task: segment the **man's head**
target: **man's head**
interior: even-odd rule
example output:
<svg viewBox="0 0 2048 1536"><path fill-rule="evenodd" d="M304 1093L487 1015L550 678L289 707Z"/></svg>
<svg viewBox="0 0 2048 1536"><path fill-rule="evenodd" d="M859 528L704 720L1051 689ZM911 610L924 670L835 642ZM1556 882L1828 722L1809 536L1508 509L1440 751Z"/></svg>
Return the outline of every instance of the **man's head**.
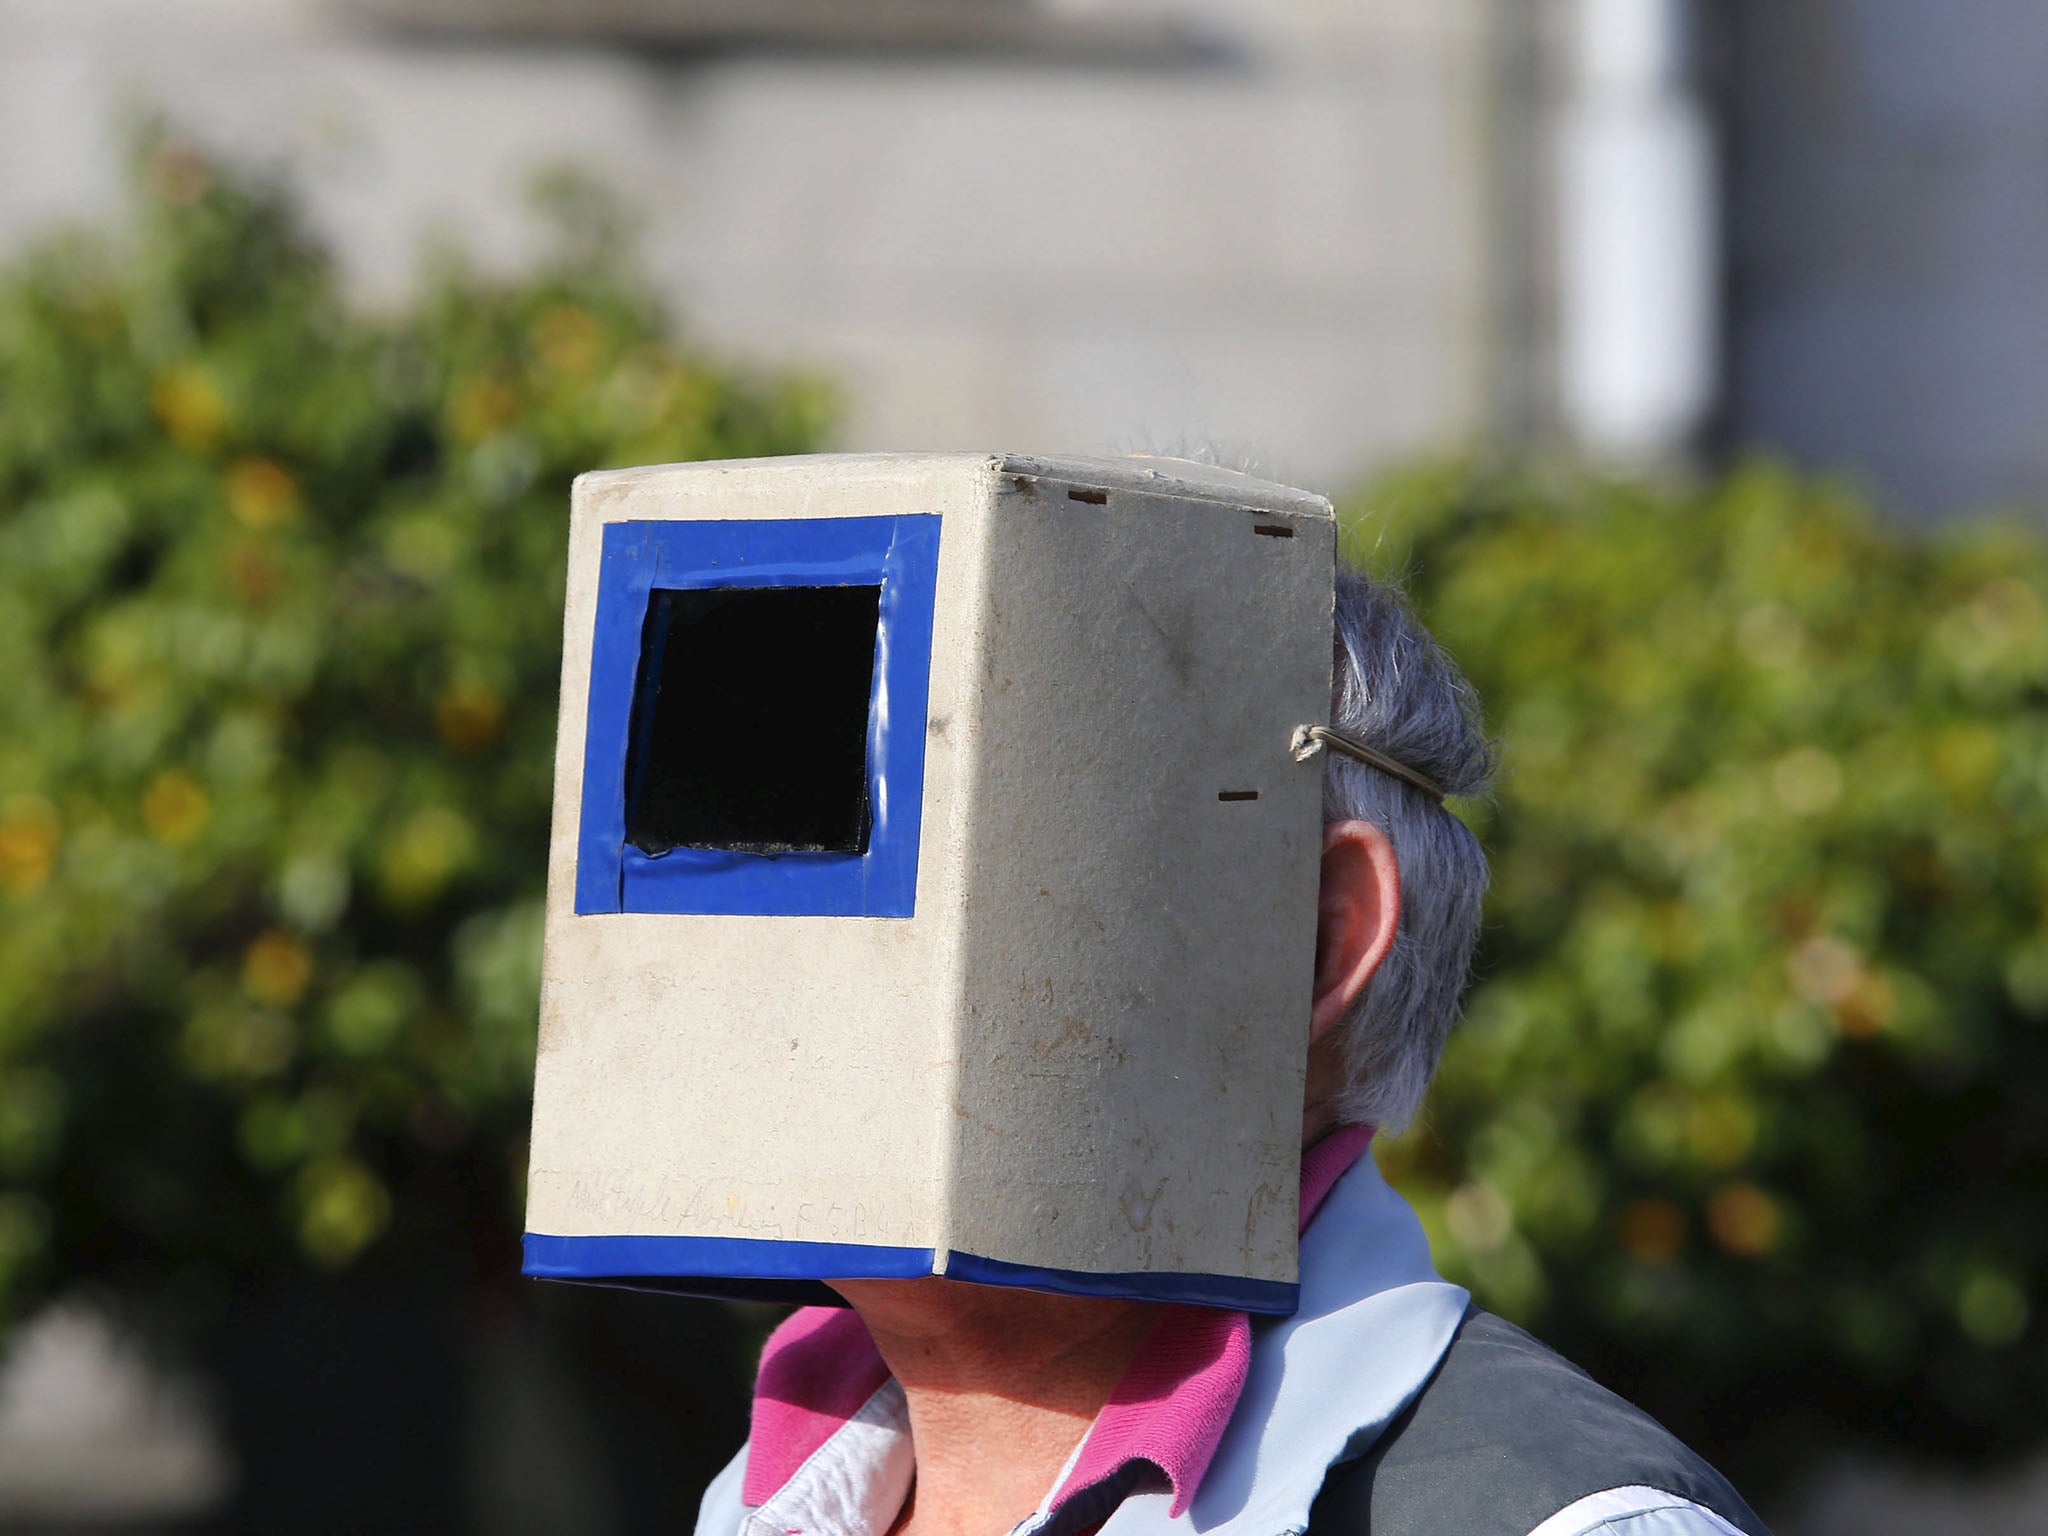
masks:
<svg viewBox="0 0 2048 1536"><path fill-rule="evenodd" d="M1482 879L1476 848L1435 799L1380 770L1304 757L1304 739L1397 760L1461 793L1478 788L1486 759L1456 678L1392 596L1348 576L1336 590L1337 699L1330 698L1337 519L1323 497L1199 465L952 453L664 466L583 476L575 496L529 1196L529 1273L761 1295L814 1294L817 1279L925 1275L1284 1312L1293 1304L1307 994L1316 993L1315 1098L1327 1117L1396 1126L1411 1114L1455 1005Z"/></svg>
<svg viewBox="0 0 2048 1536"><path fill-rule="evenodd" d="M1488 866L1474 834L1433 796L1393 775L1333 752L1325 755L1323 810L1325 830L1307 1132L1312 1135L1337 1123L1368 1123L1393 1133L1406 1126L1419 1106L1456 1013L1478 930ZM1482 794L1492 769L1492 750L1479 725L1476 695L1394 589L1342 568L1336 583L1332 726L1413 770L1451 795Z"/></svg>

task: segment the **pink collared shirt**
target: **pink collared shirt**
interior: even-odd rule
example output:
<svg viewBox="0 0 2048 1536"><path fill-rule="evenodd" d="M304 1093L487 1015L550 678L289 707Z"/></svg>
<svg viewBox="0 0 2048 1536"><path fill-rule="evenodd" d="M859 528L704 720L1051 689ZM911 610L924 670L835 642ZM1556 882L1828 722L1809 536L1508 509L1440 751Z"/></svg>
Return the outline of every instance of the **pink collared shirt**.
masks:
<svg viewBox="0 0 2048 1536"><path fill-rule="evenodd" d="M1163 1473L1173 1493L1171 1514L1179 1515L1193 1498L1242 1393L1250 1361L1251 1325L1247 1314L1187 1305L1168 1305L1100 1411L1044 1511L1053 1514L1090 1492L1123 1485L1150 1465ZM798 1311L775 1331L764 1348L757 1380L742 1497L748 1507L764 1506L888 1381L888 1370L856 1313L815 1306ZM1304 1232L1338 1178L1367 1150L1372 1128L1353 1125L1336 1131L1303 1153L1299 1225Z"/></svg>

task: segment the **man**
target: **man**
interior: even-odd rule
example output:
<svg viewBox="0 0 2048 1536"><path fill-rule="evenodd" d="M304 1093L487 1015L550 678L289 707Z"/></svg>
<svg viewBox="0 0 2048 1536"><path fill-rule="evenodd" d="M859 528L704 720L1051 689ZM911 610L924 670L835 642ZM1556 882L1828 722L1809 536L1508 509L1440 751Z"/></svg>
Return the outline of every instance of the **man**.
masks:
<svg viewBox="0 0 2048 1536"><path fill-rule="evenodd" d="M1478 926L1487 869L1481 849L1441 797L1483 792L1491 762L1470 688L1393 592L1343 571L1336 587L1336 658L1303 1139L1301 1308L1292 1318L1260 1320L1216 1309L982 1286L933 1277L834 1281L850 1310L805 1308L780 1327L764 1351L749 1443L705 1495L697 1536L1068 1536L1165 1532L1519 1533L1696 1536L1765 1530L1726 1481L1652 1421L1434 1276L1418 1224L1364 1154L1371 1136L1400 1130L1416 1112L1456 1011Z"/></svg>

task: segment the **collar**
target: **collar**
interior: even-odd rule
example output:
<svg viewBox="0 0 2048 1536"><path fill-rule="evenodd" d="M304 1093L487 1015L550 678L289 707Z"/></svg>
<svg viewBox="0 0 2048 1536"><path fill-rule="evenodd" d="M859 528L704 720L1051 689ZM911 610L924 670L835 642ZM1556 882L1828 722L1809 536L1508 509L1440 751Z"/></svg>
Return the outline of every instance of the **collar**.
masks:
<svg viewBox="0 0 2048 1536"><path fill-rule="evenodd" d="M801 1309L773 1333L764 1349L757 1384L741 1499L751 1507L777 1502L776 1531L845 1529L850 1515L857 1529L884 1529L895 1506L882 1510L879 1523L866 1515L907 1489L910 1472L901 1396L859 1318L848 1310L821 1307ZM1166 1306L1058 1482L1040 1518L1070 1508L1110 1507L1152 1467L1165 1476L1173 1516L1183 1514L1197 1493L1246 1386L1252 1363L1252 1326L1247 1314L1185 1305ZM1339 1179L1365 1152L1372 1128L1352 1126L1328 1135L1303 1155L1299 1224L1304 1233ZM809 1466L811 1485L828 1488L831 1508L782 1509L780 1495Z"/></svg>
<svg viewBox="0 0 2048 1536"><path fill-rule="evenodd" d="M1452 1339L1468 1300L1466 1291L1435 1278L1420 1223L1365 1157L1338 1178L1318 1221L1302 1236L1302 1306L1293 1318L1254 1324L1250 1362L1237 1406L1192 1500L1176 1514L1171 1488L1097 1486L1083 1509L1070 1505L1062 1525L1077 1527L1098 1507L1107 1514L1099 1536L1296 1536L1307 1529L1309 1510L1332 1465L1364 1454L1426 1384ZM764 1509L741 1490L753 1453L745 1447L706 1490L696 1536L789 1536L789 1532L881 1529L909 1488L908 1436L890 1431L901 1390L885 1379L871 1411L821 1446L805 1476ZM809 1486L816 1514L855 1517L809 1523L779 1519L785 1499ZM884 1441L864 1455L839 1455L872 1430L885 1431ZM1044 1526L1046 1510L1021 1529Z"/></svg>
<svg viewBox="0 0 2048 1536"><path fill-rule="evenodd" d="M1464 1314L1469 1294L1435 1276L1420 1221L1365 1157L1340 1177L1319 1220L1302 1236L1300 1308L1293 1317L1254 1324L1250 1366L1237 1407L1192 1502L1177 1512L1167 1492L1142 1488L1125 1497L1102 1527L1099 1536L1296 1536L1307 1529L1310 1508L1332 1465L1364 1455L1432 1377Z"/></svg>

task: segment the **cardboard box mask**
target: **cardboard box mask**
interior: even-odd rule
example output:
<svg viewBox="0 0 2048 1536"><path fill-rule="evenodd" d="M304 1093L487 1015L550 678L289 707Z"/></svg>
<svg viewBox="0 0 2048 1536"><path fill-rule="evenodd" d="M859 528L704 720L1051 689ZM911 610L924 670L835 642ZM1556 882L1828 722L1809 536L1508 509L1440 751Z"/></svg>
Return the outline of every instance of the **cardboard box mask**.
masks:
<svg viewBox="0 0 2048 1536"><path fill-rule="evenodd" d="M889 454L698 464L587 474L575 485L526 1244L527 1274L703 1293L824 1299L824 1278L919 1275L1284 1312L1294 1309L1299 1138L1320 842L1321 767L1289 752L1295 727L1328 718L1335 524L1323 498L1180 461Z"/></svg>

